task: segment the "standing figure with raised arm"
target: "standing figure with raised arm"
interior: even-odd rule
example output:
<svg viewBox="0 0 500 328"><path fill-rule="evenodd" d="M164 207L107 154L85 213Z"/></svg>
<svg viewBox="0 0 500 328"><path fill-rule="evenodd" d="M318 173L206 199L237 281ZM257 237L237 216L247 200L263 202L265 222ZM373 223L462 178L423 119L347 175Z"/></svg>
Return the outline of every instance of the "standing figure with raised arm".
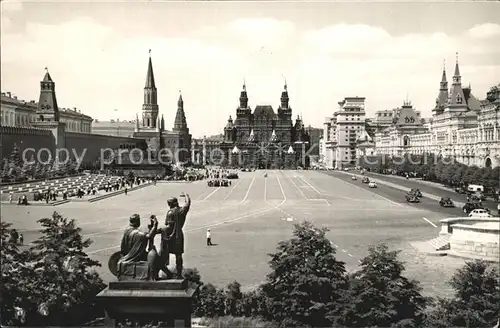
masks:
<svg viewBox="0 0 500 328"><path fill-rule="evenodd" d="M171 230L170 238L168 242L168 252L171 254L175 254L176 258L176 279L182 279L183 262L184 244L184 238L183 229L191 203L190 195L182 193L180 197L185 197L185 203L183 206L179 206L178 200L174 197L167 200L167 203L170 208L166 216L166 226L170 228Z"/></svg>

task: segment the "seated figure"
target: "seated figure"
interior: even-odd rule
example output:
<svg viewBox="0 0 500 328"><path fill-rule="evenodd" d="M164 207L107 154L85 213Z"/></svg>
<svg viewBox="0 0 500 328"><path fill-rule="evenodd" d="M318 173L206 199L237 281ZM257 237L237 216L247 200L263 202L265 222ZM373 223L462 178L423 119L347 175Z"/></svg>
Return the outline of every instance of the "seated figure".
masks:
<svg viewBox="0 0 500 328"><path fill-rule="evenodd" d="M139 230L140 224L140 217L137 213L130 217L130 226L126 229L122 238L120 254L121 256L117 265L117 275L119 280L155 280L154 267L157 256L156 250L152 244L152 240L155 236L158 225L157 217L151 217L151 222L149 226L149 232L146 233Z"/></svg>

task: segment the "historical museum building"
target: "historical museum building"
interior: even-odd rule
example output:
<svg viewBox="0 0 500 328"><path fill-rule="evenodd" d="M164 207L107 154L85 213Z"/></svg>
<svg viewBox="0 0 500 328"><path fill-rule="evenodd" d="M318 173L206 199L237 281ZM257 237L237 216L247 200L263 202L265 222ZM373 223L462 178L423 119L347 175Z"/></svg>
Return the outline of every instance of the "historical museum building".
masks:
<svg viewBox="0 0 500 328"><path fill-rule="evenodd" d="M260 168L286 168L309 165L308 152L311 146L311 141L301 118L297 116L294 124L292 117L292 109L289 104L289 97L286 83L282 92L280 105L275 113L271 105L257 105L253 111L248 104L248 96L245 83L240 95L239 102L235 117L229 116L223 135L219 140L209 140L205 137L200 144L194 144L192 156L193 160L219 162L224 165L237 166L248 166Z"/></svg>
<svg viewBox="0 0 500 328"><path fill-rule="evenodd" d="M428 120L421 119L419 113L411 109L410 103L406 103L400 110L393 111L382 124L377 116L372 122L372 127L376 130L375 137L375 154L400 155L407 153L415 154L432 153L446 157L454 157L460 162L468 165L472 165L492 167L500 165L500 85L493 86L487 94L485 100L480 101L472 94L470 85L465 88L462 84L458 59L457 57L451 86L449 88L445 68L443 70L432 118ZM392 117L392 124L388 121Z"/></svg>

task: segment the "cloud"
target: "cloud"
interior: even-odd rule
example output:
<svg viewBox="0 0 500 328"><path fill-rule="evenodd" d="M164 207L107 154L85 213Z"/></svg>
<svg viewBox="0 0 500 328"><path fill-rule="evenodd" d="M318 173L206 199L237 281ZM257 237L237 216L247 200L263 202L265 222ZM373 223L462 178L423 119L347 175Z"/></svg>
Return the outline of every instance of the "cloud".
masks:
<svg viewBox="0 0 500 328"><path fill-rule="evenodd" d="M477 25L468 30L468 34L472 37L477 38L491 38L500 36L500 25L491 23L484 23L486 24Z"/></svg>
<svg viewBox="0 0 500 328"><path fill-rule="evenodd" d="M128 34L116 25L104 25L89 16L53 24L28 23L24 31L2 33L2 87L27 100L37 98L44 66L48 66L56 82L59 104L68 107L76 107L95 118L108 119L116 116L115 107L122 119L133 119L141 110L148 55L151 48L161 113L165 115L167 129L172 127L175 115L178 90L182 89L189 127L195 136L221 132L229 115L234 116L243 79L247 82L250 105L271 104L276 110L286 76L294 115L302 113L307 124L321 126L324 117L332 114L337 108L337 102L347 96L363 96L367 98L368 113L401 105L406 93L423 115L429 115L438 90L443 60L448 60L447 71L450 78L455 57L455 52L459 52L464 81L471 82L475 96L482 98L490 85L497 83L494 78L500 76L499 35L492 33L498 26L490 24L474 27L462 34L452 35L441 33L391 35L383 27L358 24L341 24L305 30L292 22L266 18L247 18L198 27L184 33L159 34L155 26L154 33ZM486 35L486 30L490 31L488 39L477 37Z"/></svg>

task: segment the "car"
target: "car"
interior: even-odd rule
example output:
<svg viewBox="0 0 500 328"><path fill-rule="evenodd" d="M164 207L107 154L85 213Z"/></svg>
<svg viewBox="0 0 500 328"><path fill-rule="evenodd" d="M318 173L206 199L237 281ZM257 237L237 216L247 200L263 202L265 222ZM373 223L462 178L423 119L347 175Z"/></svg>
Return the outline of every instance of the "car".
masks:
<svg viewBox="0 0 500 328"><path fill-rule="evenodd" d="M412 203L418 203L420 202L420 198L416 195L414 194L410 194L410 193L405 196L407 202Z"/></svg>
<svg viewBox="0 0 500 328"><path fill-rule="evenodd" d="M352 176L352 180L357 180L357 177L356 176Z"/></svg>
<svg viewBox="0 0 500 328"><path fill-rule="evenodd" d="M362 183L369 184L370 183L370 179L368 177L364 177L362 180Z"/></svg>
<svg viewBox="0 0 500 328"><path fill-rule="evenodd" d="M488 218L493 216L485 209L474 209L469 213L469 217L481 217Z"/></svg>
<svg viewBox="0 0 500 328"><path fill-rule="evenodd" d="M455 207L454 203L453 202L450 198L446 197L443 197L439 202L440 206L443 207Z"/></svg>
<svg viewBox="0 0 500 328"><path fill-rule="evenodd" d="M465 194L467 192L466 189L465 189L462 187L456 187L455 189L455 193L456 192L460 194Z"/></svg>
<svg viewBox="0 0 500 328"><path fill-rule="evenodd" d="M368 187L371 188L377 188L377 184L374 182L369 182Z"/></svg>
<svg viewBox="0 0 500 328"><path fill-rule="evenodd" d="M423 197L422 194L419 189L412 188L409 193L409 194L416 195L414 196L421 198L419 197Z"/></svg>
<svg viewBox="0 0 500 328"><path fill-rule="evenodd" d="M231 181L225 179L220 181L220 186L225 187L227 187L231 185Z"/></svg>
<svg viewBox="0 0 500 328"><path fill-rule="evenodd" d="M474 202L467 202L462 208L462 209L465 214L469 214L471 212L475 209L480 209L481 207L480 203Z"/></svg>
<svg viewBox="0 0 500 328"><path fill-rule="evenodd" d="M239 177L237 173L235 172L231 172L233 173L229 173L227 176L227 179L238 179Z"/></svg>

